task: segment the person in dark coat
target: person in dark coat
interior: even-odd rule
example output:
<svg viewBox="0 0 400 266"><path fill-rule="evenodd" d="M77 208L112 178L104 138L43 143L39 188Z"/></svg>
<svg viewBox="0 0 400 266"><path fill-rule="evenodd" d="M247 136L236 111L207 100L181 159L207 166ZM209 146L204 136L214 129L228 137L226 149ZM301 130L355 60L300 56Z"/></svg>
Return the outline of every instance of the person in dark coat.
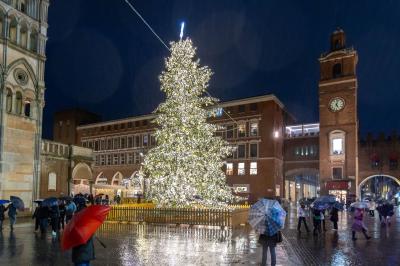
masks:
<svg viewBox="0 0 400 266"><path fill-rule="evenodd" d="M59 221L59 229L64 229L65 223L66 209L64 201L61 201L59 207L60 216Z"/></svg>
<svg viewBox="0 0 400 266"><path fill-rule="evenodd" d="M13 230L15 222L16 224L16 219L17 211L16 207L11 203L7 208L8 208L8 213L10 224L10 228L12 232Z"/></svg>
<svg viewBox="0 0 400 266"><path fill-rule="evenodd" d="M94 243L93 240L94 236L92 236L86 243L72 248L72 262L73 262L75 266L90 266L90 261L95 259ZM78 212L86 208L86 206L84 202L78 202L77 211Z"/></svg>
<svg viewBox="0 0 400 266"><path fill-rule="evenodd" d="M52 207L51 205L50 214L52 230L52 235L55 237L57 234L59 230L59 220L60 216L59 207L58 205L53 205Z"/></svg>
<svg viewBox="0 0 400 266"><path fill-rule="evenodd" d="M333 230L338 230L338 209L334 207L331 209L330 216L330 220L332 221L333 225Z"/></svg>
<svg viewBox="0 0 400 266"><path fill-rule="evenodd" d="M3 222L5 218L5 213L8 207L6 207L2 204L0 204L0 232L2 229Z"/></svg>
<svg viewBox="0 0 400 266"><path fill-rule="evenodd" d="M38 212L40 208L41 204L40 202L39 202L37 207L36 207L34 212L32 216L32 219L35 219L35 231L37 231L39 229L40 221L38 217Z"/></svg>
<svg viewBox="0 0 400 266"><path fill-rule="evenodd" d="M66 223L67 223L72 219L73 215L77 208L75 203L72 201L67 201L67 205L65 206L66 212Z"/></svg>
<svg viewBox="0 0 400 266"><path fill-rule="evenodd" d="M39 221L40 230L43 235L47 230L49 215L49 208L46 206L44 206L40 205L40 206L37 213L37 218Z"/></svg>

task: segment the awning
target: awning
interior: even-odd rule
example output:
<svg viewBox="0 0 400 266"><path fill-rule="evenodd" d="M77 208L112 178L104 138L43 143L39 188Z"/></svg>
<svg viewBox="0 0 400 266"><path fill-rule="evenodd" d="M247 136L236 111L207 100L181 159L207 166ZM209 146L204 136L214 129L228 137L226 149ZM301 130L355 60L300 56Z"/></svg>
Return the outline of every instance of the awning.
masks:
<svg viewBox="0 0 400 266"><path fill-rule="evenodd" d="M350 187L349 181L328 181L326 184L326 189L329 190L348 190Z"/></svg>

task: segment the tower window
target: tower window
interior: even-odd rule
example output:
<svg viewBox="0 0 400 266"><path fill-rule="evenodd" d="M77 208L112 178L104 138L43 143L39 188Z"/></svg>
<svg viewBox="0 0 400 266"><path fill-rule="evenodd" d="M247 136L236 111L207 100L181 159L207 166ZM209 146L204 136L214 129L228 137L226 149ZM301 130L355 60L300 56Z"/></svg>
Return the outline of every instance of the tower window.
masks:
<svg viewBox="0 0 400 266"><path fill-rule="evenodd" d="M22 96L21 92L17 92L16 95L16 114L20 114L19 115L22 113Z"/></svg>
<svg viewBox="0 0 400 266"><path fill-rule="evenodd" d="M29 101L27 101L26 103L25 101L24 112L24 113L26 117L30 117L31 111L31 105Z"/></svg>
<svg viewBox="0 0 400 266"><path fill-rule="evenodd" d="M334 65L333 68L333 72L332 74L333 78L337 78L342 76L342 67L340 63L338 63Z"/></svg>

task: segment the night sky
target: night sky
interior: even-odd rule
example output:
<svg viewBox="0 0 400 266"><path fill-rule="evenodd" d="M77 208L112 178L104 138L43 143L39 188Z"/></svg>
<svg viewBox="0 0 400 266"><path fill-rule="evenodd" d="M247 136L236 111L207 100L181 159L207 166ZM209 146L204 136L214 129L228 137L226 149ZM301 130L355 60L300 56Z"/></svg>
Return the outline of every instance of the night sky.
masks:
<svg viewBox="0 0 400 266"><path fill-rule="evenodd" d="M192 1L144 0L131 2L166 43L179 39L179 22L186 21L185 34L190 37L198 48L198 54L202 64L208 65L214 73L208 92L222 101L271 93L275 94L300 122L318 122L317 94L319 73L318 56L329 49L329 35L338 27L343 28L347 36L347 46L354 46L359 54L358 73L359 87L359 108L360 130L363 135L369 131L390 133L395 128L400 133L399 105L400 93L400 21L400 1L297 1L272 1L204 0ZM168 56L168 51L129 8L123 0L55 0L50 3L46 72L46 104L44 112L44 138L52 138L53 112L68 108L79 107L100 114L104 120L115 119L150 113L164 99L159 87L158 77L164 66L164 58Z"/></svg>

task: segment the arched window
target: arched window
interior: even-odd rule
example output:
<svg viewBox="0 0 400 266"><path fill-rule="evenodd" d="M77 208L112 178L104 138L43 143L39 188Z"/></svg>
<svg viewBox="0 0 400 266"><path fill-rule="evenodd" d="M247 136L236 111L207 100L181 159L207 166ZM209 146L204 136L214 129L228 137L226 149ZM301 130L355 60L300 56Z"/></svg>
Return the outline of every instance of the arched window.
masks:
<svg viewBox="0 0 400 266"><path fill-rule="evenodd" d="M48 179L48 191L56 191L57 187L57 178L56 173L52 172L50 174L49 172Z"/></svg>
<svg viewBox="0 0 400 266"><path fill-rule="evenodd" d="M34 52L37 52L37 46L38 38L38 34L36 30L32 30L31 34L30 35L30 50Z"/></svg>
<svg viewBox="0 0 400 266"><path fill-rule="evenodd" d="M30 117L31 113L31 105L30 101L26 101L24 107L24 113L26 117Z"/></svg>
<svg viewBox="0 0 400 266"><path fill-rule="evenodd" d="M24 48L27 48L28 36L28 28L26 24L24 24L21 26L20 33L20 46Z"/></svg>
<svg viewBox="0 0 400 266"><path fill-rule="evenodd" d="M341 131L334 131L330 133L330 154L333 155L344 155L345 153L345 132Z"/></svg>
<svg viewBox="0 0 400 266"><path fill-rule="evenodd" d="M17 41L17 24L18 24L15 17L11 19L11 22L9 28L9 37L10 41L16 43Z"/></svg>
<svg viewBox="0 0 400 266"><path fill-rule="evenodd" d="M16 95L16 114L20 114L19 115L22 113L22 96L21 92L17 92Z"/></svg>
<svg viewBox="0 0 400 266"><path fill-rule="evenodd" d="M21 12L26 13L26 4L24 0L20 0L20 4L19 9Z"/></svg>
<svg viewBox="0 0 400 266"><path fill-rule="evenodd" d="M341 76L342 76L342 67L340 63L336 63L333 67L333 78L337 78Z"/></svg>
<svg viewBox="0 0 400 266"><path fill-rule="evenodd" d="M7 87L6 103L6 111L9 113L13 112L12 111L12 91L8 88Z"/></svg>

